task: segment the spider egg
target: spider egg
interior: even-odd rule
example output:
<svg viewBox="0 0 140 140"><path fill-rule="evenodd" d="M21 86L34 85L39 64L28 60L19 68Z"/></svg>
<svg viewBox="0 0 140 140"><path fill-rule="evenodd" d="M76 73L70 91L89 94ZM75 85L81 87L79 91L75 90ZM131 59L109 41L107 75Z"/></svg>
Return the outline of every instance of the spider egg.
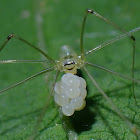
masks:
<svg viewBox="0 0 140 140"><path fill-rule="evenodd" d="M58 94L64 93L67 88L67 86L64 82L60 81L56 83L54 89L54 91Z"/></svg>
<svg viewBox="0 0 140 140"><path fill-rule="evenodd" d="M72 99L70 103L74 108L76 110L80 110L82 107L84 103L84 101L82 97L79 97Z"/></svg>
<svg viewBox="0 0 140 140"><path fill-rule="evenodd" d="M80 93L79 97L80 95L83 99L86 98L87 94L87 92L85 88L81 87L80 89Z"/></svg>
<svg viewBox="0 0 140 140"><path fill-rule="evenodd" d="M55 93L54 99L57 104L61 106L65 105L65 104L69 103L69 97L67 95L63 94L60 95L56 94Z"/></svg>
<svg viewBox="0 0 140 140"><path fill-rule="evenodd" d="M70 73L69 73L62 75L61 81L57 82L55 85L54 89L55 93L54 98L55 102L62 108L62 111L65 116L69 116L73 115L75 110L78 111L82 110L85 106L86 102L85 99L87 94L86 87L86 81L81 77L79 77Z"/></svg>
<svg viewBox="0 0 140 140"><path fill-rule="evenodd" d="M80 94L80 89L74 86L69 86L69 87L65 93L69 98L75 98L79 96Z"/></svg>
<svg viewBox="0 0 140 140"><path fill-rule="evenodd" d="M61 80L66 84L69 85L79 87L80 85L80 80L76 77L79 77L70 73L68 73L63 75Z"/></svg>
<svg viewBox="0 0 140 140"><path fill-rule="evenodd" d="M62 111L65 116L70 116L74 114L74 109L72 105L71 104L67 104L62 106Z"/></svg>
<svg viewBox="0 0 140 140"><path fill-rule="evenodd" d="M86 82L82 77L78 77L77 75L77 77L80 81L80 85L85 88L86 88Z"/></svg>

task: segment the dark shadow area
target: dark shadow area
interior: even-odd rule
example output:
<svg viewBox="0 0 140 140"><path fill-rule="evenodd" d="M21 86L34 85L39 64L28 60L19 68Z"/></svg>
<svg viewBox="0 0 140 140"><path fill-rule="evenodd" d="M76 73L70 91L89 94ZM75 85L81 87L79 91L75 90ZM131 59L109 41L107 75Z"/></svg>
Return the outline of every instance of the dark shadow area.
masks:
<svg viewBox="0 0 140 140"><path fill-rule="evenodd" d="M91 110L89 107L91 107L91 106L88 99L87 98L87 103L85 108L84 109L80 111L76 111L73 116L70 117L70 121L72 124L75 130L78 134L84 131L90 130L92 126L95 122L96 121L95 117L96 119L96 114L92 111ZM92 105L93 106L97 105L96 104L93 100Z"/></svg>

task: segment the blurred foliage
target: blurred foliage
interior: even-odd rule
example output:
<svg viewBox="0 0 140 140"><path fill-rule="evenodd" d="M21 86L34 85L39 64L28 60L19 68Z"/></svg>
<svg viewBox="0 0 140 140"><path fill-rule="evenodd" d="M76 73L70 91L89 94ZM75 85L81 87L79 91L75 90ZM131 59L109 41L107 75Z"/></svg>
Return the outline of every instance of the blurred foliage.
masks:
<svg viewBox="0 0 140 140"><path fill-rule="evenodd" d="M1 0L0 7L0 45L4 41L9 33L14 33L20 36L44 50L52 57L56 60L60 57L61 46L66 45L70 46L75 52L79 54L80 35L82 22L86 9L90 8L96 11L128 31L140 26L139 9L140 1L138 0L133 1L109 0L104 1L80 0L75 1L55 0L29 0L20 1L16 0L11 1L5 0ZM50 72L39 76L23 84L0 95L0 140L13 140L26 139L31 135L41 110L47 99L55 72ZM70 118L70 120L78 135L79 140L89 140L94 139L110 140L115 139L134 140L138 139L130 131L122 119L120 119L93 85L85 73L82 71L82 75L87 81L87 85L88 92L87 101L87 105L83 111L77 112ZM94 77L102 88L118 108L135 124L140 125L140 109L135 107L131 89L132 88L131 81L126 80L102 71L91 67L87 67L89 71ZM120 73L131 76L131 68L132 42L126 38L115 43L91 55L87 56L86 61L88 61L105 67ZM85 52L108 40L113 38L121 33L103 21L98 19L92 15L89 15L86 25L84 40ZM44 140L54 140L58 139L62 140L67 139L67 134L63 128L62 124L63 120L59 116L58 109L55 105L52 98L37 133L37 139ZM38 64L0 64L0 88L1 90L29 76L42 70L45 66ZM40 54L20 41L14 39L9 42L5 48L0 54L0 60L19 59L31 59L40 60L44 59ZM139 61L140 57L139 52L140 54L140 31L134 34L136 38L136 53L135 78L140 80L140 65ZM140 104L139 85L135 85L136 98L139 106Z"/></svg>

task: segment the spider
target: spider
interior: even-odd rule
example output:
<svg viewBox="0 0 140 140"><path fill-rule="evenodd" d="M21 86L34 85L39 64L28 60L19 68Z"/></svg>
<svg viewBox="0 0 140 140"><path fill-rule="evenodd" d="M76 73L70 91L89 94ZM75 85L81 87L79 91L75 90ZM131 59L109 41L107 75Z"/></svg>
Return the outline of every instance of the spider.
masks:
<svg viewBox="0 0 140 140"><path fill-rule="evenodd" d="M35 77L48 72L55 70L56 72L55 78L53 84L53 85L50 91L50 95L48 101L53 93L54 89L55 89L56 94L55 99L56 102L60 107L62 111L62 115L68 116L72 116L76 110L77 111L78 111L83 109L85 105L86 91L84 91L84 96L81 100L81 95L82 91L86 89L86 83L82 77L80 82L79 77L80 76L76 76L78 68L79 69L81 69L86 73L93 84L105 99L111 107L116 113L126 124L135 135L138 136L140 135L140 132L138 128L121 112L111 100L108 96L97 83L92 75L90 74L85 66L89 66L97 68L110 73L126 79L132 81L132 85L133 95L135 102L136 106L137 104L134 89L134 83L140 83L140 81L135 79L134 78L134 68L135 46L135 37L131 34L140 30L140 27L137 28L131 31L127 32L98 13L90 9L87 9L83 20L81 33L80 44L80 55L76 55L71 53L67 47L65 45L64 49L66 52L66 56L61 58L60 60L55 60L46 53L39 48L33 45L24 39L14 34L10 34L0 48L0 52L1 52L9 41L13 38L15 38L23 42L34 49L40 53L45 56L51 65L51 67L45 69L19 82L0 91L0 94L17 86ZM95 64L86 61L86 56L94 52L104 48L109 45L123 38L128 37L132 40L133 44L132 70L132 77L129 77L119 73L113 71ZM83 40L84 36L84 32L86 21L88 14L91 14L108 23L116 28L122 32L123 34L100 45L92 49L85 53L84 50ZM42 63L46 63L46 60L1 60L0 63L18 63L22 62L27 63L35 63L33 62ZM35 138L35 135L40 122L42 120L45 113L46 109L48 106L48 102L46 102L46 104L43 109L32 135L29 139L31 140ZM56 82L59 72L62 72L67 73L63 75L67 78L64 81L62 76L61 83ZM74 103L79 105L79 102L81 103L81 104L80 108L79 106L74 108ZM68 94L67 91L71 90L72 95L70 95L70 91ZM75 90L78 91L76 97L75 94ZM62 104L66 105L64 108ZM65 88L66 92L65 94L64 88ZM58 97L59 99L61 101L58 101ZM78 85L76 88L76 84ZM79 100L79 96L80 98L80 102ZM84 87L83 85L84 82ZM71 100L74 99L73 101Z"/></svg>

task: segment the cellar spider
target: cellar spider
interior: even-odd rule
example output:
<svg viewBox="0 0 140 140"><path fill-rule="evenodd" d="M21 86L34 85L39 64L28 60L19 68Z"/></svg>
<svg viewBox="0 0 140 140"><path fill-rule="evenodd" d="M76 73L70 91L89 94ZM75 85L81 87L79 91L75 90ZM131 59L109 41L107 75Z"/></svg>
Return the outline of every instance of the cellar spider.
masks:
<svg viewBox="0 0 140 140"><path fill-rule="evenodd" d="M24 39L14 34L10 34L7 38L5 42L1 45L0 49L0 53L1 52L9 41L13 38L15 38L23 42L37 51L43 55L48 59L46 60L1 60L0 63L44 63L48 62L52 65L51 66L19 82L0 91L0 94L17 86L31 79L44 73L46 73L55 70L56 72L55 78L53 84L53 85L50 91L49 98L46 103L38 120L34 130L30 138L29 139L31 140L35 138L35 135L37 131L37 129L41 121L42 120L49 103L49 100L55 88L55 92L57 92L57 90L56 90L60 86L56 87L56 81L59 74L59 72L70 73L70 78L76 75L78 69L81 69L86 73L93 84L105 99L114 111L126 124L131 131L136 137L140 137L140 132L136 125L131 122L116 106L111 100L108 96L97 83L92 75L88 72L87 68L85 68L86 65L97 68L115 75L128 80L132 81L132 91L136 106L137 106L137 104L134 89L134 83L140 83L140 81L135 79L134 78L134 73L135 43L135 37L131 34L140 30L140 27L137 28L131 31L127 32L118 26L102 16L96 12L92 10L88 9L85 15L83 20L81 33L80 44L80 55L78 56L74 54L74 55L67 51L68 50L65 46L65 49L67 52L66 56L56 61L52 58L46 53L39 48L33 45ZM124 75L113 71L103 67L86 61L86 56L93 53L94 52L104 48L109 45L123 38L127 37L131 39L133 44L132 69L132 76L130 77ZM116 28L122 32L123 34L104 43L92 49L85 53L84 50L83 40L85 25L88 14L92 14L99 18L100 19L108 23ZM61 111L62 111L61 115L72 116L76 110L77 111L84 109L85 103L84 104L83 102L81 107L77 109L74 109L72 113L65 114L65 110L63 113L63 106L62 106L58 103L59 106L62 107ZM79 97L81 93L81 90L80 93L75 97L70 97L68 101L68 103L74 98ZM71 81L77 80L78 76ZM74 136L75 140L78 136ZM56 103L57 103L57 99L55 98ZM84 98L85 100L86 96L86 94ZM67 105L66 110L67 108L69 109ZM78 87L79 89L80 91L80 87ZM77 102L77 100L74 101Z"/></svg>

